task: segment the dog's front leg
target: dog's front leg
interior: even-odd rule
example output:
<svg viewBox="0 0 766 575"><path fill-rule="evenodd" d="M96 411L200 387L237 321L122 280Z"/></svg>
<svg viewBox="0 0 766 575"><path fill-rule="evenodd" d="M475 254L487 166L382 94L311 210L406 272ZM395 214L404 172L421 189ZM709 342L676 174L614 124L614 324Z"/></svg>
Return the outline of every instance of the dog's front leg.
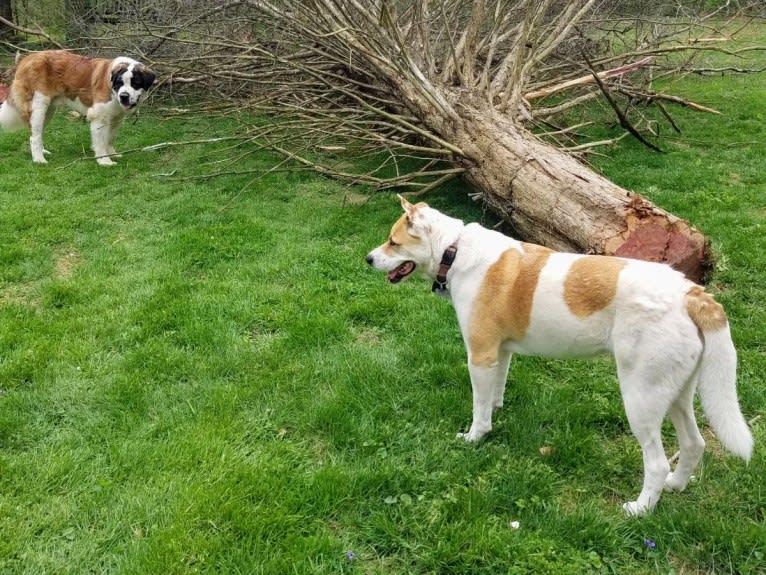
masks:
<svg viewBox="0 0 766 575"><path fill-rule="evenodd" d="M107 145L107 152L111 158L119 158L123 155L117 153L114 147L114 142L116 135L118 129L122 122L122 119L114 119L109 125L109 133Z"/></svg>
<svg viewBox="0 0 766 575"><path fill-rule="evenodd" d="M473 400L473 414L471 427L467 433L459 433L458 436L468 441L477 441L492 429L491 421L493 408L495 375L496 368L475 366L469 362L469 371L471 380Z"/></svg>
<svg viewBox="0 0 766 575"><path fill-rule="evenodd" d="M43 134L45 126L49 113L51 103L51 99L39 92L36 91L32 99L30 119L29 118L30 134L30 146L33 162L43 164L48 163L44 156L46 152L43 145Z"/></svg>
<svg viewBox="0 0 766 575"><path fill-rule="evenodd" d="M512 354L509 350L505 350L501 348L499 354L493 400L493 409L499 409L503 407L504 401L504 395Z"/></svg>
<svg viewBox="0 0 766 575"><path fill-rule="evenodd" d="M109 137L110 129L109 125L100 118L92 120L90 125L91 131L92 147L97 163L103 166L109 166L115 164L109 156Z"/></svg>

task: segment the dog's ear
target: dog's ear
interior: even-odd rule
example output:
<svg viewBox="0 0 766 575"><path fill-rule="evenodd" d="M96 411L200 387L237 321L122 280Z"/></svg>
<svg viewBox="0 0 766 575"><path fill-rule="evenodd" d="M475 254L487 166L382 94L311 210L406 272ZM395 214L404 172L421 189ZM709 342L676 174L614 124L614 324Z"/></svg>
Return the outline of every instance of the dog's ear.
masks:
<svg viewBox="0 0 766 575"><path fill-rule="evenodd" d="M421 202L414 205L409 202L402 196L398 195L400 203L406 214L407 224L407 232L414 237L421 237L421 235L429 229L423 209L428 207L427 203Z"/></svg>
<svg viewBox="0 0 766 575"><path fill-rule="evenodd" d="M148 90L154 82L156 78L156 74L151 70L147 68L143 67L139 70L140 76L140 85L144 90Z"/></svg>
<svg viewBox="0 0 766 575"><path fill-rule="evenodd" d="M401 194L396 194L399 199L402 207L407 214L410 219L414 219L419 209L428 207L427 203L421 202L417 203L419 204L414 205L409 202Z"/></svg>
<svg viewBox="0 0 766 575"><path fill-rule="evenodd" d="M403 195L397 194L397 196L400 201L401 206L408 215L412 215L416 209Z"/></svg>

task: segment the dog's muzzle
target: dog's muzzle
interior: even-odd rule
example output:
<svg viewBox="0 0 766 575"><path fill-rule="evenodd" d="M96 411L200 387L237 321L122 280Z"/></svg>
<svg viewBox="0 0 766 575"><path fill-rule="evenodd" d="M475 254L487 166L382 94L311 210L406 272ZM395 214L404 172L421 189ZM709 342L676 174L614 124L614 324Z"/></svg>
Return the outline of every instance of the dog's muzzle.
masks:
<svg viewBox="0 0 766 575"><path fill-rule="evenodd" d="M130 96L125 93L121 93L118 97L119 102L122 107L127 110L135 107L137 102L131 102Z"/></svg>

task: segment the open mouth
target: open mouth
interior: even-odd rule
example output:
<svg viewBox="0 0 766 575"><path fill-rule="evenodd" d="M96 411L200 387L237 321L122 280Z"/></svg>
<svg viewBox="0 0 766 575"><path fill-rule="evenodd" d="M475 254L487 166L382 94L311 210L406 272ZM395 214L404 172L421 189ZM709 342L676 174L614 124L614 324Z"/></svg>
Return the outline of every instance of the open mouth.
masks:
<svg viewBox="0 0 766 575"><path fill-rule="evenodd" d="M415 271L416 265L413 261L406 261L386 275L389 282L395 284L400 282L406 277Z"/></svg>
<svg viewBox="0 0 766 575"><path fill-rule="evenodd" d="M121 105L125 110L129 110L135 107L137 105L134 103L122 103L121 101Z"/></svg>

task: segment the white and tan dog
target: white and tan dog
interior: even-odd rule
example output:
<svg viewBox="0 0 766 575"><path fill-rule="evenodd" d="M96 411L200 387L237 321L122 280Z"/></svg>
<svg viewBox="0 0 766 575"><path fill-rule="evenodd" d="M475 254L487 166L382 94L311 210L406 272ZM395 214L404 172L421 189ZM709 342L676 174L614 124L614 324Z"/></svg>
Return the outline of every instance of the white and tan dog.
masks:
<svg viewBox="0 0 766 575"><path fill-rule="evenodd" d="M7 100L0 106L0 126L9 131L26 127L31 130L30 145L33 162L46 163L43 141L43 132L56 106L69 106L84 115L90 124L92 147L99 165L113 165L112 157L116 156L114 141L117 130L127 113L137 105L140 97L154 82L155 74L135 60L125 57L110 59L89 58L61 50L49 50L30 54L19 60Z"/></svg>
<svg viewBox="0 0 766 575"><path fill-rule="evenodd" d="M397 283L417 270L435 280L434 291L445 293L453 303L467 349L473 396L473 420L464 440L476 441L492 429L492 410L502 406L511 353L558 357L584 357L606 352L614 355L622 396L630 427L643 451L644 483L637 500L622 505L627 513L635 516L652 510L664 489L683 491L702 456L705 444L696 424L693 408L694 389L699 388L703 408L722 445L748 462L754 441L738 405L735 382L737 359L724 310L708 293L667 265L621 258L558 253L540 246L523 243L476 224L467 224L445 215L423 203L413 205L399 197L405 213L394 225L387 241L367 255L367 263L388 273L390 283ZM669 413L680 443L680 458L672 474L662 445L661 424Z"/></svg>

